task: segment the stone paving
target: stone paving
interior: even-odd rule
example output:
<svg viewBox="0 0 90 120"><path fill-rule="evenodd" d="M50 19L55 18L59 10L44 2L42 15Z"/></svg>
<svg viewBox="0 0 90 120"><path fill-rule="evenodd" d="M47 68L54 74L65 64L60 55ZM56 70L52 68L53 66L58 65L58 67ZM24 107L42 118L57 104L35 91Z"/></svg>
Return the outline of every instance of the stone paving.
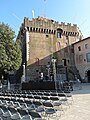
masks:
<svg viewBox="0 0 90 120"><path fill-rule="evenodd" d="M73 99L73 101L72 106L71 104L69 109L68 107L66 111L65 109L65 113L61 115L62 116L57 118L59 119L53 118L54 119L50 118L48 119L53 120L90 120L90 83L83 83L82 82L81 87L77 88L79 87L76 85L74 85L74 91L72 91Z"/></svg>
<svg viewBox="0 0 90 120"><path fill-rule="evenodd" d="M78 86L74 86L74 91L72 92L73 96L74 103L73 101L73 104L69 107L71 108L69 108L65 111L65 115L64 113L60 118L57 119L60 120L90 120L90 84L88 83L83 83L82 85L81 83L82 89L79 89Z"/></svg>

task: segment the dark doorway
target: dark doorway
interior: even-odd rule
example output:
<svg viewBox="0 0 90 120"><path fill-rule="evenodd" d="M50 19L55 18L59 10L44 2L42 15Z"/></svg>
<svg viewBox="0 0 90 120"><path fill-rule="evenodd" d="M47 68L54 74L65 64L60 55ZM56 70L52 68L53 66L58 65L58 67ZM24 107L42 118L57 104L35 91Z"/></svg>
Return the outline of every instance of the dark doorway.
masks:
<svg viewBox="0 0 90 120"><path fill-rule="evenodd" d="M90 82L90 69L88 72L87 70L87 74L88 82Z"/></svg>

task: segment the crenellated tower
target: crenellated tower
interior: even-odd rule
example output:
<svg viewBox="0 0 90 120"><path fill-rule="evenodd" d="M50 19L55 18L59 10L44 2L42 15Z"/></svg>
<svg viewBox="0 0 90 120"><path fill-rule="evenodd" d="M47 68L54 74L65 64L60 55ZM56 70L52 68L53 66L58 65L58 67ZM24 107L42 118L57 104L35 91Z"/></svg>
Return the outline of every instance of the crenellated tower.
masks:
<svg viewBox="0 0 90 120"><path fill-rule="evenodd" d="M52 19L49 19L38 16L39 17L31 20L28 20L30 19L25 17L24 20L24 21L21 26L20 29L18 36L19 40L20 38L22 42L23 60L23 64L24 62L26 65L26 72L28 77L27 79L29 80L36 79L39 77L39 73L42 72L43 72L46 77L46 75L48 70L47 69L48 64L52 65L51 64L51 60L53 57L57 59L57 66L60 65L62 65L62 59L66 59L73 62L73 58L71 61L72 56L71 58L71 54L72 55L70 51L72 49L68 46L70 46L74 43L78 41L82 40L82 34L78 26L75 24L68 23L66 24L63 22L60 23ZM66 54L65 52L66 49ZM71 63L70 61L69 63Z"/></svg>

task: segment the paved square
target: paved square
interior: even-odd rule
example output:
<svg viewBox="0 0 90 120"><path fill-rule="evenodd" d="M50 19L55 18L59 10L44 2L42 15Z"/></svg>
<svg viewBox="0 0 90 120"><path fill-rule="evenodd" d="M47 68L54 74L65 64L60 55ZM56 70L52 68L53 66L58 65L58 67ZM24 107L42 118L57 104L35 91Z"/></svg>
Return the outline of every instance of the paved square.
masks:
<svg viewBox="0 0 90 120"><path fill-rule="evenodd" d="M80 91L77 86L74 86L74 91L72 92L73 96L74 103L73 101L73 104L69 107L71 108L68 108L65 112L65 114L61 116L62 117L57 120L90 120L90 84L88 83L84 83L82 84L82 88Z"/></svg>

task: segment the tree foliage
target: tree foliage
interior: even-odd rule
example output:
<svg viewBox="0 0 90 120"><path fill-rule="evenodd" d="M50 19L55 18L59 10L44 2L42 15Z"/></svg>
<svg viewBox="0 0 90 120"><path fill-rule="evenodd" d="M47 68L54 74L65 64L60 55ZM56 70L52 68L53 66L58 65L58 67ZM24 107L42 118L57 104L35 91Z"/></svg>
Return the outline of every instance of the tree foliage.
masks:
<svg viewBox="0 0 90 120"><path fill-rule="evenodd" d="M20 42L19 40L15 41L14 42L15 36L15 32L10 28L8 24L0 23L0 73L6 72L9 71L13 71L18 70L21 64L22 60L22 55L21 51Z"/></svg>

